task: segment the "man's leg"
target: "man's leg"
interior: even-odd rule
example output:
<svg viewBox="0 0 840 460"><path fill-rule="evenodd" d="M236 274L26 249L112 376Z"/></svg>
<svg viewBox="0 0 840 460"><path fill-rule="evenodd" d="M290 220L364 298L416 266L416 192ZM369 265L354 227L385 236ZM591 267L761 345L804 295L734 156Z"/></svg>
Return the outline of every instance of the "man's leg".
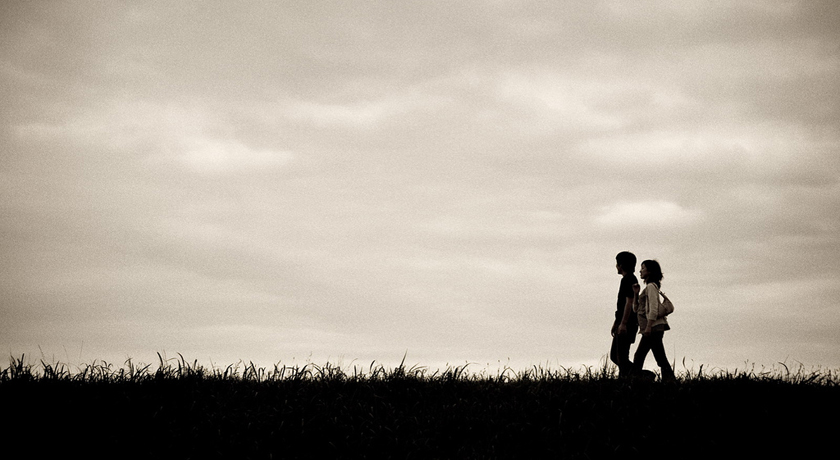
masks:
<svg viewBox="0 0 840 460"><path fill-rule="evenodd" d="M616 335L613 341L613 347L614 355L613 362L619 367L619 376L622 377L629 375L632 369L632 363L629 358L630 348L631 346L630 335L627 333Z"/></svg>

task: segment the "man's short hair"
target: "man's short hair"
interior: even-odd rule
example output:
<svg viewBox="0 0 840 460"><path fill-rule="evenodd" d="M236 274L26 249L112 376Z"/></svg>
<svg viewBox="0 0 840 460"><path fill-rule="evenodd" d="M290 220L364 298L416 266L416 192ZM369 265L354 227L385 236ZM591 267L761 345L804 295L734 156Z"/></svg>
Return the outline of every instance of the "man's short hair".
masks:
<svg viewBox="0 0 840 460"><path fill-rule="evenodd" d="M621 266L624 271L628 273L634 273L637 261L636 256L632 253L627 251L623 251L616 255L616 260L619 266Z"/></svg>

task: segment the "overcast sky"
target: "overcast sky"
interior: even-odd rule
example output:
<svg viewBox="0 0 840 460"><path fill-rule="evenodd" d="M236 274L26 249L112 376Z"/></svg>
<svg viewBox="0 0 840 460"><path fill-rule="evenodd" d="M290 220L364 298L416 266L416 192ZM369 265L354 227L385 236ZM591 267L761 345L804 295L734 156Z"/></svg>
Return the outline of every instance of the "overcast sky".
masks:
<svg viewBox="0 0 840 460"><path fill-rule="evenodd" d="M74 363L96 360L156 362L158 353L225 366L238 361L358 365L407 363L433 367L471 363L476 368L598 365L608 352L618 284L614 256L623 249L662 263L664 288L677 306L664 342L670 359L697 369L794 364L840 368L840 3L833 1L646 2L592 1L325 1L85 2L11 0L0 3L0 346L11 355Z"/></svg>

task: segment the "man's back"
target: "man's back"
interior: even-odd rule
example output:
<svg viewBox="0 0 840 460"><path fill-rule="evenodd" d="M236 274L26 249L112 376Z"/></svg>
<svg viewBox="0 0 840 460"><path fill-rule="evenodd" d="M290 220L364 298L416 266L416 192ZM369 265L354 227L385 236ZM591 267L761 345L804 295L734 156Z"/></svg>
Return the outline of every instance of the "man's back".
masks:
<svg viewBox="0 0 840 460"><path fill-rule="evenodd" d="M622 278L619 289L618 294L616 312L615 314L616 320L621 321L624 314L627 301L628 298L632 300L634 296L633 285L638 283L637 277L632 273L626 273ZM637 318L635 314L631 314L627 321L628 332L632 324L633 325L638 326Z"/></svg>

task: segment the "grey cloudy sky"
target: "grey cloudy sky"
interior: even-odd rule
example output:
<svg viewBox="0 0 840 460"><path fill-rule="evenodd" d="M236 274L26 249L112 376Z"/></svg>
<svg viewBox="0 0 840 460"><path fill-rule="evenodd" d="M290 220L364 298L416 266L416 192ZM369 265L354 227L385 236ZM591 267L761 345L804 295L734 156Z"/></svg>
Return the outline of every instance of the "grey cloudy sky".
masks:
<svg viewBox="0 0 840 460"><path fill-rule="evenodd" d="M670 359L705 368L800 362L808 366L840 367L840 79L840 3L831 1L647 2L496 1L126 2L7 1L0 8L0 247L2 251L0 344L10 353L66 361L155 361L157 352L226 365L242 360L258 363L397 363L443 365L597 365L606 355L618 282L614 256L623 249L662 262L665 290L678 306L665 341Z"/></svg>

